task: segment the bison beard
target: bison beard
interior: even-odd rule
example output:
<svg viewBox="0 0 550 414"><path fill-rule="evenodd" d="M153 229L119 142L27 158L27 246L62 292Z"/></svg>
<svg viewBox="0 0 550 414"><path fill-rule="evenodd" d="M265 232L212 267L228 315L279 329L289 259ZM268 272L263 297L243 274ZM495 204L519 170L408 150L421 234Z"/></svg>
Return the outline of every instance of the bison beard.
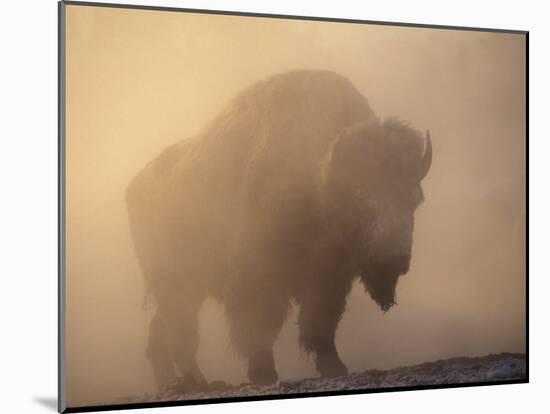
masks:
<svg viewBox="0 0 550 414"><path fill-rule="evenodd" d="M183 140L163 151L132 180L126 194L132 239L149 294L156 300L156 312L149 330L147 357L152 364L159 389L174 381L177 374L198 385L205 382L195 357L199 343L198 314L203 301L209 296L224 304L233 349L246 361L251 382L271 383L277 380L272 347L287 316L291 300L299 306L299 342L314 357L318 371L323 376L345 375L347 371L336 350L335 335L353 282L360 274L367 291L384 312L394 304L397 278L408 270L412 240L414 211L423 198L420 182L431 166L431 141L396 119L381 122L372 111L367 101L347 79L332 72L303 70L276 75L243 91L196 137Z"/></svg>
<svg viewBox="0 0 550 414"><path fill-rule="evenodd" d="M382 266L374 267L367 272L361 275L362 281L371 298L377 303L382 311L387 312L392 306L396 304L395 299L395 295L396 287L399 276L399 274L395 272L385 270Z"/></svg>

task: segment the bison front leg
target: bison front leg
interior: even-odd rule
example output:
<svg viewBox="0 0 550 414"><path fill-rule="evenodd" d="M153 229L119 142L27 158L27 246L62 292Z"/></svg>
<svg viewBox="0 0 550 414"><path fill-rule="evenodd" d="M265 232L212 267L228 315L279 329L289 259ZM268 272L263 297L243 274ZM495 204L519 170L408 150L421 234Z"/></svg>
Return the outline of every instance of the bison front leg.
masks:
<svg viewBox="0 0 550 414"><path fill-rule="evenodd" d="M226 313L229 324L232 343L238 354L246 359L248 366L248 376L251 382L259 384L270 384L279 380L275 367L273 353L273 345L283 324L287 314L289 305L288 298L280 288L271 283L273 279L258 269L254 277L243 276L232 288L226 302Z"/></svg>
<svg viewBox="0 0 550 414"><path fill-rule="evenodd" d="M321 376L328 377L347 375L347 369L339 357L335 344L335 335L337 327L345 308L346 297L351 287L349 283L342 280L334 279L333 283L327 283L312 287L299 299L300 311L298 321L301 344L306 351L314 355L317 369Z"/></svg>

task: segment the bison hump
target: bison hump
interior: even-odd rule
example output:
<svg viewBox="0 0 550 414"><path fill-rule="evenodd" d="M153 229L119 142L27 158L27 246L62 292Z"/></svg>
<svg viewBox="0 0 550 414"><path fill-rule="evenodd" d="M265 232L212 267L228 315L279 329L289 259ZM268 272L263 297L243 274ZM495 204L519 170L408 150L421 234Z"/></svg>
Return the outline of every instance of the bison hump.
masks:
<svg viewBox="0 0 550 414"><path fill-rule="evenodd" d="M376 119L366 99L347 78L331 71L299 70L276 75L252 85L236 96L205 130L203 137L204 145L201 157L218 170L229 186L257 187L252 191L283 193L289 186L303 186L318 178L319 166L331 143L342 130L357 123Z"/></svg>

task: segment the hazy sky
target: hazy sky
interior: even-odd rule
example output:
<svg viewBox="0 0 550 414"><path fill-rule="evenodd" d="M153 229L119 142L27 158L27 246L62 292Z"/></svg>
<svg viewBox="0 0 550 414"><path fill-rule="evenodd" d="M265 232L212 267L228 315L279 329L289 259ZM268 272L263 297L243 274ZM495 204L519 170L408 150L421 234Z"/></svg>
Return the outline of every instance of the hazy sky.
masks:
<svg viewBox="0 0 550 414"><path fill-rule="evenodd" d="M153 312L142 309L143 283L130 238L123 191L135 173L167 145L195 134L242 88L269 75L297 68L329 69L347 76L363 94L380 117L396 115L418 128L431 130L434 150L433 168L424 182L426 201L417 212L411 271L399 281L396 307L383 315L359 285L353 289L337 335L338 352L351 371L391 367L456 356L525 351L525 291L524 254L521 237L525 182L525 39L521 35L192 14L67 5L67 368L69 406L109 403L120 397L154 391L152 372L144 356L147 324ZM208 380L245 381L245 365L229 351L222 307L209 300L201 311L199 363ZM298 350L295 308L275 345L276 368L283 379L316 375L313 362Z"/></svg>

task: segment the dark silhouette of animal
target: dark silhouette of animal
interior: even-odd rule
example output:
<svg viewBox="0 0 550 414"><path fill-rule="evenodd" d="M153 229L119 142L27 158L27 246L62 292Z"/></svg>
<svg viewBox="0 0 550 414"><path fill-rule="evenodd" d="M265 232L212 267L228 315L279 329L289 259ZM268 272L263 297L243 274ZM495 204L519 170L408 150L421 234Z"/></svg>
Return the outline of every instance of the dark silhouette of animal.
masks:
<svg viewBox="0 0 550 414"><path fill-rule="evenodd" d="M348 373L335 348L335 333L354 279L360 278L369 294L385 312L393 305L397 278L409 270L415 210L424 198L420 183L431 167L432 148L430 139L396 119L378 120L367 102L349 80L333 72L301 70L275 75L244 90L197 136L182 141L164 150L133 179L126 192L132 238L148 289L158 308L150 326L147 355L153 366L158 385L162 387L181 375L203 381L195 356L198 347L197 314L207 295L224 303L233 349L247 361L249 379L256 383L271 383L277 380L272 348L293 300L299 307L300 346L313 355L321 376L336 376Z"/></svg>

